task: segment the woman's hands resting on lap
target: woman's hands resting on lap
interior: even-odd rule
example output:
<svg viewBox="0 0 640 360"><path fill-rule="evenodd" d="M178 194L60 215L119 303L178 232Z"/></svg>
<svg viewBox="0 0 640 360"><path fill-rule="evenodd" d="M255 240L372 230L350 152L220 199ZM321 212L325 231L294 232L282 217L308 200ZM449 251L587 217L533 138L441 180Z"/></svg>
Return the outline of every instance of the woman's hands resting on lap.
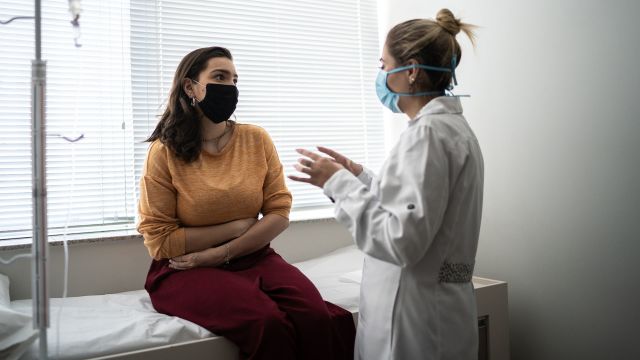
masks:
<svg viewBox="0 0 640 360"><path fill-rule="evenodd" d="M176 257L169 260L169 267L178 270L186 270L198 267L216 267L222 265L225 260L225 252L224 245Z"/></svg>
<svg viewBox="0 0 640 360"><path fill-rule="evenodd" d="M185 270L197 267L216 267L222 265L225 261L226 253L225 244L222 245L191 253L175 257L169 260L169 267L178 270ZM258 219L254 218L247 218L233 221L233 224L236 229L236 237L243 235L246 231L258 222Z"/></svg>

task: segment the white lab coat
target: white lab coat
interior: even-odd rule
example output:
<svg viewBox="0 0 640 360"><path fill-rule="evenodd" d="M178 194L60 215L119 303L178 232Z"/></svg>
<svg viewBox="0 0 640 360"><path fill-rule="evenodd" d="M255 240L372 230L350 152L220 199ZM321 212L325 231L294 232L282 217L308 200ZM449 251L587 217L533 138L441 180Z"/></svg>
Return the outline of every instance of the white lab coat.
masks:
<svg viewBox="0 0 640 360"><path fill-rule="evenodd" d="M462 114L460 100L456 97L438 97L429 102L409 124L384 164L378 178L367 168L357 178L346 170L340 170L325 183L324 192L335 200L335 217L349 229L358 248L365 253L355 354L355 358L364 360L387 359L407 360L416 359L456 360L477 359L477 319L475 297L470 279L476 252L481 218L483 187L483 160L477 140ZM447 267L458 271L440 271L444 263L457 265Z"/></svg>

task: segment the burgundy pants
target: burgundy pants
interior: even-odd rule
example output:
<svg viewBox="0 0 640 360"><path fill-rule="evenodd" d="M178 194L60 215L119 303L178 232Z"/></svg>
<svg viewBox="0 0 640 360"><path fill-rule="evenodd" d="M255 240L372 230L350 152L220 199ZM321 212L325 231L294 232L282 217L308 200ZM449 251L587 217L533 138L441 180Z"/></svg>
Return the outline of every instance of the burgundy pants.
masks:
<svg viewBox="0 0 640 360"><path fill-rule="evenodd" d="M154 307L158 312L186 319L199 325L218 335L225 337L238 345L241 359L264 359L277 360L296 359L353 360L353 347L355 339L355 328L351 313L322 299L316 287L296 268L286 262L269 246L221 268L196 268L184 271L169 269L167 260L152 261L145 285Z"/></svg>

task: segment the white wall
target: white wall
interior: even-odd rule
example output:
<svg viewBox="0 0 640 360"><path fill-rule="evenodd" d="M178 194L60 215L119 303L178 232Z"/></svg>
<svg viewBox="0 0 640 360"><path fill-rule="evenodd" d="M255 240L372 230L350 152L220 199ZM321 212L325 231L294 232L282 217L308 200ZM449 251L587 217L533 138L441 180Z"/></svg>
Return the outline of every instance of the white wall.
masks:
<svg viewBox="0 0 640 360"><path fill-rule="evenodd" d="M458 78L462 85L457 92L472 94L471 98L463 101L465 112L480 141L485 156L486 176L484 216L475 274L509 281L512 359L640 359L640 348L636 345L640 323L640 272L637 268L640 258L640 141L640 73L637 62L640 55L640 32L638 25L639 1L553 0L519 1L495 0L426 1L420 0L380 0L380 25L384 30L401 21L417 17L434 17L439 8L448 7L456 14L481 27L476 52L470 49L469 42L460 35L464 50Z"/></svg>

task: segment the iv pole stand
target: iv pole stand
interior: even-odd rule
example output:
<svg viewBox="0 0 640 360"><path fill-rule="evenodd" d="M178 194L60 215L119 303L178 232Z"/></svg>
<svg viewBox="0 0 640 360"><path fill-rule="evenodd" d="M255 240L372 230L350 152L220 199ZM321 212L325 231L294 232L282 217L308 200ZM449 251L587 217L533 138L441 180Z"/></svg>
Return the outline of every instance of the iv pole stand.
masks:
<svg viewBox="0 0 640 360"><path fill-rule="evenodd" d="M47 329L49 325L49 300L47 274L46 266L49 248L48 243L47 218L46 165L45 155L46 151L46 124L45 113L46 61L41 60L41 0L35 0L35 58L32 62L31 98L32 102L32 164L33 210L32 263L32 300L34 329L38 328L39 344L39 359L48 359L47 344Z"/></svg>

